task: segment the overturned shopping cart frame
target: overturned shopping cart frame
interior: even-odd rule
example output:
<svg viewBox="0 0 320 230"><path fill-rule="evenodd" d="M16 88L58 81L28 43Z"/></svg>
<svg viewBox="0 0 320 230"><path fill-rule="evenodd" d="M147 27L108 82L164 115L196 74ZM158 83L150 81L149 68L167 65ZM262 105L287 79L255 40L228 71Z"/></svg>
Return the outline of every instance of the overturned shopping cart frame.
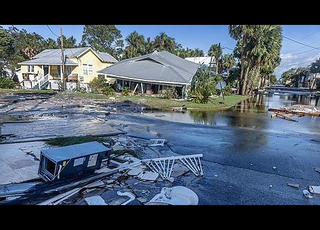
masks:
<svg viewBox="0 0 320 230"><path fill-rule="evenodd" d="M174 164L179 161L197 176L201 176L203 175L203 171L200 158L204 156L201 154L194 154L196 155L175 156L162 158L158 158L143 160L141 161L144 163L154 172L159 173L159 174L164 180L170 178L172 173Z"/></svg>

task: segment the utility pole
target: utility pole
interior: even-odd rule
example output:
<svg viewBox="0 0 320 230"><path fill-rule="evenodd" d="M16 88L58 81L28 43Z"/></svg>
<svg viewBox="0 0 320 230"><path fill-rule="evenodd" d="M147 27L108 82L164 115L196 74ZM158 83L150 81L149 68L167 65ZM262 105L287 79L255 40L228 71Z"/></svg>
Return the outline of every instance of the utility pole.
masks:
<svg viewBox="0 0 320 230"><path fill-rule="evenodd" d="M61 50L62 58L61 56L62 64L62 73L63 85L62 90L65 91L66 89L66 85L65 70L65 57L63 47L63 35L62 28L60 28L61 32L60 40L61 44Z"/></svg>

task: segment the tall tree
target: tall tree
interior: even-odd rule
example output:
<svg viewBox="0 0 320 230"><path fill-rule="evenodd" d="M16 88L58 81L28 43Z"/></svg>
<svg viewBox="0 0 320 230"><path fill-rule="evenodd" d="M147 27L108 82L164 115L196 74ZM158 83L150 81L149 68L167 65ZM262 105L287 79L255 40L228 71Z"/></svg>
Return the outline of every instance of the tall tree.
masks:
<svg viewBox="0 0 320 230"><path fill-rule="evenodd" d="M63 43L63 47L66 48L73 48L77 47L76 43L76 39L72 36L68 38L67 38L63 35L62 34ZM60 47L60 38L61 37L57 38L57 44L59 44L58 47Z"/></svg>
<svg viewBox="0 0 320 230"><path fill-rule="evenodd" d="M46 46L45 44L47 50L48 49L54 49L58 48L58 46L56 42L56 40L55 42L52 38L48 38L46 41ZM59 42L60 44L60 41Z"/></svg>
<svg viewBox="0 0 320 230"><path fill-rule="evenodd" d="M117 29L114 25L85 25L82 37L81 46L90 46L95 50L102 52L107 52L112 55L117 55L117 49L119 45L119 40L122 38L121 31Z"/></svg>
<svg viewBox="0 0 320 230"><path fill-rule="evenodd" d="M145 40L144 36L143 35L139 35L136 31L134 31L127 36L125 40L127 43L128 44L124 50L124 58L130 58L138 56L140 56L146 53Z"/></svg>
<svg viewBox="0 0 320 230"><path fill-rule="evenodd" d="M159 51L163 51L163 50L167 51L171 53L174 53L178 45L175 41L175 39L171 37L168 36L165 32L161 32L160 34L155 37L153 45L154 49Z"/></svg>
<svg viewBox="0 0 320 230"><path fill-rule="evenodd" d="M222 50L220 46L220 43L218 44L211 45L210 49L208 50L208 54L211 58L210 65L211 67L212 60L214 56L216 68L215 69L216 74L218 74L218 71L219 61L222 54Z"/></svg>
<svg viewBox="0 0 320 230"><path fill-rule="evenodd" d="M145 51L148 55L148 53L152 53L154 50L154 40L153 42L149 36L146 40L144 46L145 44Z"/></svg>
<svg viewBox="0 0 320 230"><path fill-rule="evenodd" d="M236 61L233 55L231 54L227 54L223 56L222 59L222 64L223 68L227 71L227 75L229 76L229 73L230 69L236 65Z"/></svg>
<svg viewBox="0 0 320 230"><path fill-rule="evenodd" d="M236 57L240 59L241 70L240 75L240 94L247 94L252 92L253 88L258 85L260 74L261 67L271 62L280 58L280 53L282 38L282 30L280 26L276 25L229 25L229 33L231 37L238 41L234 52ZM275 68L277 65L270 65ZM275 61L274 63L279 63Z"/></svg>
<svg viewBox="0 0 320 230"><path fill-rule="evenodd" d="M318 59L312 63L311 64L310 68L310 72L314 74L312 81L310 85L311 90L313 88L314 88L316 82L316 78L317 76L320 72L320 58Z"/></svg>
<svg viewBox="0 0 320 230"><path fill-rule="evenodd" d="M4 77L8 76L8 74L7 69L10 68L10 61L14 52L14 40L12 36L4 29L1 26L0 29L0 77Z"/></svg>

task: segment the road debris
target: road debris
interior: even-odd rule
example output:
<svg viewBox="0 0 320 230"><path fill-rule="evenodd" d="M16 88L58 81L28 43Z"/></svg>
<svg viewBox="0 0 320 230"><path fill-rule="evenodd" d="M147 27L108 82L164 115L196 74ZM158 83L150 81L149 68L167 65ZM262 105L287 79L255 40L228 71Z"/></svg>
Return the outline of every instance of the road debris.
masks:
<svg viewBox="0 0 320 230"><path fill-rule="evenodd" d="M320 186L309 186L308 189L310 193L315 194L320 194Z"/></svg>
<svg viewBox="0 0 320 230"><path fill-rule="evenodd" d="M296 114L299 116L303 115L316 116L320 116L320 112L315 106L307 105L296 104L288 107L278 108L269 108L268 111L271 111L279 113L292 114Z"/></svg>
<svg viewBox="0 0 320 230"><path fill-rule="evenodd" d="M122 205L126 205L135 199L135 196L130 192L123 192L117 191L117 194L120 196L125 196L129 197L129 200L128 200L121 204Z"/></svg>
<svg viewBox="0 0 320 230"><path fill-rule="evenodd" d="M303 190L303 195L308 198L313 198L313 197L308 190Z"/></svg>
<svg viewBox="0 0 320 230"><path fill-rule="evenodd" d="M149 145L148 145L149 147L164 146L164 145L166 141L166 139L150 139Z"/></svg>
<svg viewBox="0 0 320 230"><path fill-rule="evenodd" d="M92 196L90 197L86 197L85 200L86 201L88 205L107 205L104 200L103 200L101 196Z"/></svg>
<svg viewBox="0 0 320 230"><path fill-rule="evenodd" d="M67 177L76 176L80 174L93 173L97 169L101 168L102 159L106 158L110 153L110 149L101 144L95 141L72 145L57 148L53 148L42 150L40 155L39 176L45 181L50 181Z"/></svg>
<svg viewBox="0 0 320 230"><path fill-rule="evenodd" d="M154 196L146 205L197 205L199 200L197 194L190 189L186 187L182 186L177 186L170 188L166 187L162 188L160 193Z"/></svg>
<svg viewBox="0 0 320 230"><path fill-rule="evenodd" d="M139 179L144 180L150 181L154 181L158 178L159 174L154 172L151 172L145 171L141 173L138 176Z"/></svg>
<svg viewBox="0 0 320 230"><path fill-rule="evenodd" d="M173 167L176 161L179 161L190 170L197 176L201 176L203 175L203 171L200 159L203 155L201 154L197 154L195 155L191 155L177 156L161 158L148 159L141 161L143 162L154 172L159 173L161 177L165 180L170 177L172 173Z"/></svg>
<svg viewBox="0 0 320 230"><path fill-rule="evenodd" d="M319 173L320 173L320 168L314 168L315 171Z"/></svg>
<svg viewBox="0 0 320 230"><path fill-rule="evenodd" d="M300 185L295 183L287 183L286 185L290 187L297 188L299 189L300 187Z"/></svg>

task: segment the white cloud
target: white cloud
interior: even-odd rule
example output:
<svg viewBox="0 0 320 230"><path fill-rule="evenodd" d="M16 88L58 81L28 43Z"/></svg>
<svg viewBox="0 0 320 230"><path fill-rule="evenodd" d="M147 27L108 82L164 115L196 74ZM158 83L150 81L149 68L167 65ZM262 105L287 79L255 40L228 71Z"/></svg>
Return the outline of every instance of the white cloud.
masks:
<svg viewBox="0 0 320 230"><path fill-rule="evenodd" d="M279 66L275 69L275 73L278 78L280 77L282 73L290 69L291 68L305 67L309 65L317 59L320 58L320 53L317 54L310 57L310 55L306 54L304 57L296 55L289 53L285 54L281 54L280 56L281 58L281 62Z"/></svg>

